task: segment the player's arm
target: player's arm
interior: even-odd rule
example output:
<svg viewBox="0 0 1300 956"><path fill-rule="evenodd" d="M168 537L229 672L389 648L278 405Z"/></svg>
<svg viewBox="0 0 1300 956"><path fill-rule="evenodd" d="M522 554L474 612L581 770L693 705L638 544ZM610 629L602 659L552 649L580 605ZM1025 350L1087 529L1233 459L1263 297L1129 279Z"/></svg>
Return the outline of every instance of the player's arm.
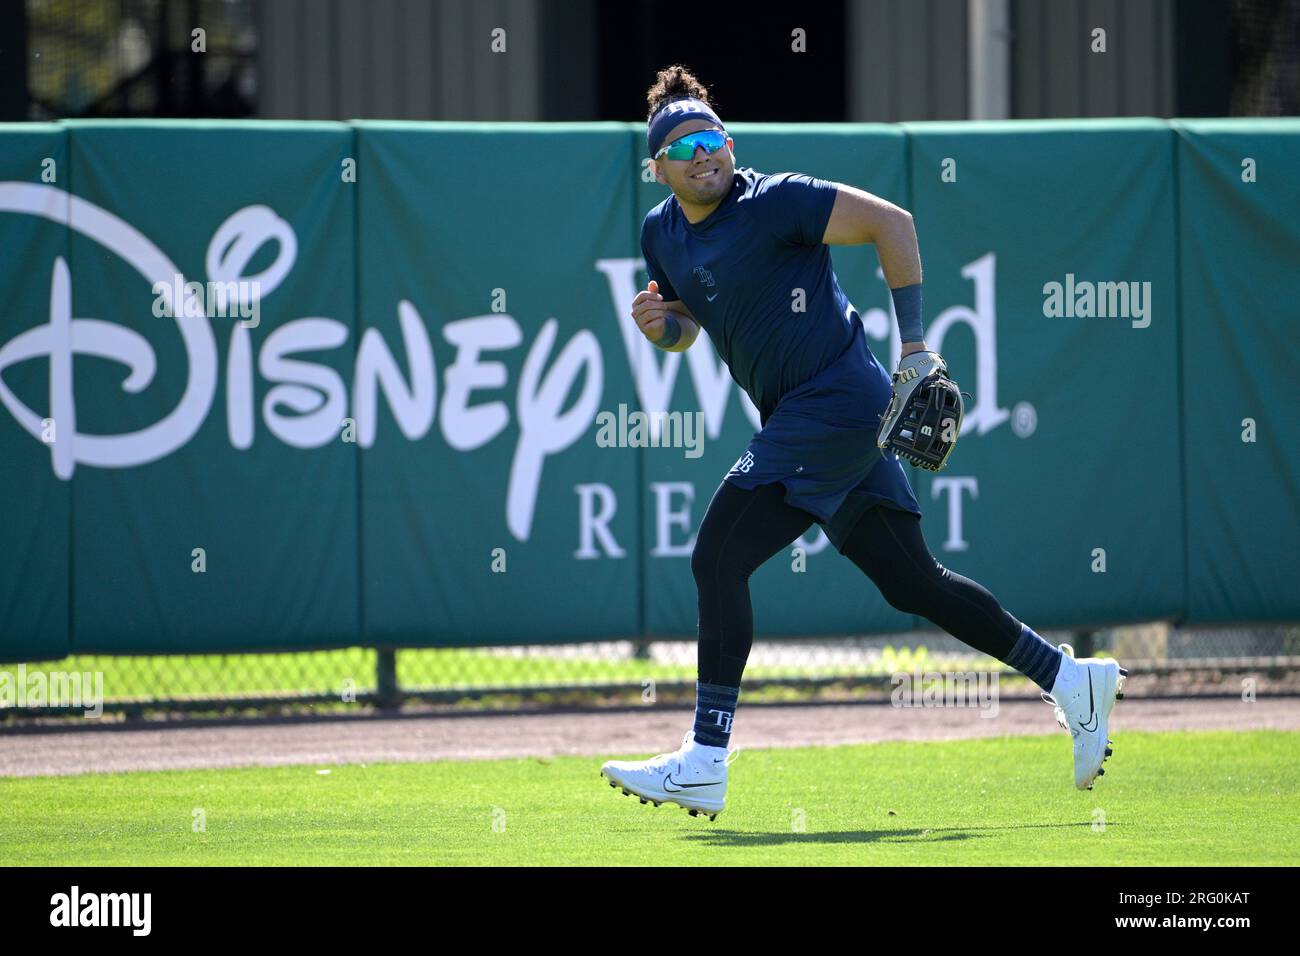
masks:
<svg viewBox="0 0 1300 956"><path fill-rule="evenodd" d="M681 352L690 347L699 334L699 325L684 302L679 300L665 301L659 292L657 282L651 279L646 290L639 293L633 301L632 316L647 339L665 351ZM669 346L657 344L667 338L670 342L675 336L676 340Z"/></svg>
<svg viewBox="0 0 1300 956"><path fill-rule="evenodd" d="M912 215L908 211L866 191L836 183L836 197L823 239L824 244L838 245L875 244L886 282L893 295L901 333L903 355L926 350L920 320L920 288L922 274L917 237Z"/></svg>
<svg viewBox="0 0 1300 956"><path fill-rule="evenodd" d="M853 245L870 243L876 245L886 281L891 289L920 282L922 277L917 238L912 215L908 211L866 191L837 182L836 197L822 242L833 245Z"/></svg>

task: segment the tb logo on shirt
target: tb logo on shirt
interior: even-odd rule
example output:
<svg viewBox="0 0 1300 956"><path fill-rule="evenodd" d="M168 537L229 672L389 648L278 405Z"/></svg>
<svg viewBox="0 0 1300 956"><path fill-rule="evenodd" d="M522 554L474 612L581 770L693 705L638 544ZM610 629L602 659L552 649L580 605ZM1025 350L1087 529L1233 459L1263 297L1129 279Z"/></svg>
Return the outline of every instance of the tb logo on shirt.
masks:
<svg viewBox="0 0 1300 956"><path fill-rule="evenodd" d="M718 285L714 280L714 273L712 273L702 265L697 265L692 271L699 282L706 290ZM705 298L710 302L718 297L718 292L711 295L706 294Z"/></svg>

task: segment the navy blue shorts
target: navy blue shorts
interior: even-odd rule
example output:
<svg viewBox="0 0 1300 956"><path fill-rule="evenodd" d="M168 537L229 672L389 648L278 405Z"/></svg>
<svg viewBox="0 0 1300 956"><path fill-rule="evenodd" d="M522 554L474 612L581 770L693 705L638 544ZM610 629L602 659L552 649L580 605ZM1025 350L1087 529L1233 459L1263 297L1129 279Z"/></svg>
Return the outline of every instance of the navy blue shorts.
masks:
<svg viewBox="0 0 1300 956"><path fill-rule="evenodd" d="M869 352L861 326L856 324L853 343L840 359L812 379L784 395L739 460L725 476L725 480L747 491L768 483L784 483L786 503L810 513L822 527L831 543L841 552L854 525L865 510L877 504L920 515L918 503L898 457L882 453L875 442L879 423L892 395L889 376Z"/></svg>

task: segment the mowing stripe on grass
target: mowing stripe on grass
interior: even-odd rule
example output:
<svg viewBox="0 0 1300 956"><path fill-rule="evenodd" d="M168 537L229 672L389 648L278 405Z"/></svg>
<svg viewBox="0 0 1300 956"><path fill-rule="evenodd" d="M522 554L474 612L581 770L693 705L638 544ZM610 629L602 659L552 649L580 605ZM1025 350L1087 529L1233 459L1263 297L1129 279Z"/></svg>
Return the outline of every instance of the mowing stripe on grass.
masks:
<svg viewBox="0 0 1300 956"><path fill-rule="evenodd" d="M658 864L1091 865L1295 865L1300 859L1292 838L1300 822L1300 732L1124 733L1103 779L1092 793L1074 791L1068 753L1057 736L746 751L733 765L728 807L715 823L690 818L676 807L649 808L610 789L598 776L600 757L152 772L0 780L0 865Z"/></svg>

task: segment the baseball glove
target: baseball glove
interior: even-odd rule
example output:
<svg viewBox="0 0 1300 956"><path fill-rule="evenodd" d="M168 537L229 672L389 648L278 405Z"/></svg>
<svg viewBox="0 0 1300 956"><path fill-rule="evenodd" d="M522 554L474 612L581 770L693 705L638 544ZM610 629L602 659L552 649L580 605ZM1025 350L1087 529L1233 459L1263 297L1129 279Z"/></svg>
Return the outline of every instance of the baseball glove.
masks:
<svg viewBox="0 0 1300 956"><path fill-rule="evenodd" d="M937 472L944 467L960 433L965 404L959 388L947 375L947 367L939 353L922 350L903 357L893 378L893 397L882 418L877 437L878 446L928 470Z"/></svg>

